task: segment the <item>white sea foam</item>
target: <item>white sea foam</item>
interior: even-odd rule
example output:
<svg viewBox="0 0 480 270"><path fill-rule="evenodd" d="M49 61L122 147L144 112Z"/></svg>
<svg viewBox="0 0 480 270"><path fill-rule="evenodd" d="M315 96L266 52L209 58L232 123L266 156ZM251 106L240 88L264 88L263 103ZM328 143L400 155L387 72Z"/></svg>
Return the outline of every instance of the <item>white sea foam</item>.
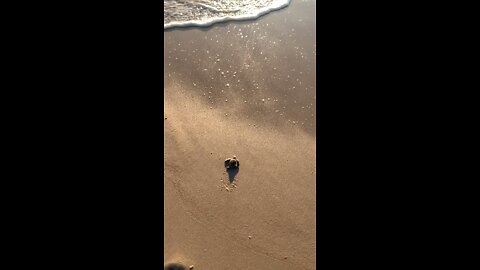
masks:
<svg viewBox="0 0 480 270"><path fill-rule="evenodd" d="M198 26L202 27L209 26L215 23L228 21L232 21L250 20L255 19L272 11L286 7L290 4L290 0L164 0L164 29L179 27L185 27Z"/></svg>

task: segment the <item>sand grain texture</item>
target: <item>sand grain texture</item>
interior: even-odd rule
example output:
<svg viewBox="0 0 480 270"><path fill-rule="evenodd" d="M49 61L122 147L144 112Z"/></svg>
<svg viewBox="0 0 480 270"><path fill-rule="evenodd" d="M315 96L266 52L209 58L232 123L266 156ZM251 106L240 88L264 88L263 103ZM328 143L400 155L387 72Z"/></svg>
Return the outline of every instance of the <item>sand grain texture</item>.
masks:
<svg viewBox="0 0 480 270"><path fill-rule="evenodd" d="M316 264L315 222L316 218L315 200L316 174L315 102L316 94L314 21L314 2L294 2L290 7L252 22L222 24L206 29L189 29L165 31L165 81L164 160L165 170L164 229L165 263L180 262L186 265L195 265L195 269L314 269ZM241 163L234 185L230 183L222 161L235 154Z"/></svg>

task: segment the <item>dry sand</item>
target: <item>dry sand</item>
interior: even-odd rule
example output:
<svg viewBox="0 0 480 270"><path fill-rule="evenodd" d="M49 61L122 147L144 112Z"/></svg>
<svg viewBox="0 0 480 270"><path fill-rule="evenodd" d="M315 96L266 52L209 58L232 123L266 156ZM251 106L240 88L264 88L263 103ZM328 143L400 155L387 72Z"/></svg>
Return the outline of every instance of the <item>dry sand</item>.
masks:
<svg viewBox="0 0 480 270"><path fill-rule="evenodd" d="M315 119L316 115L315 46L315 1L293 1L289 8L269 14L256 21L219 24L205 29L180 29L165 31L164 55L165 79L164 94L165 114L164 155L165 161L164 196L164 263L179 262L201 269L316 269L316 243L315 236L316 210L315 206L316 194L316 146ZM233 183L230 182L222 161L235 154L240 161L240 169Z"/></svg>

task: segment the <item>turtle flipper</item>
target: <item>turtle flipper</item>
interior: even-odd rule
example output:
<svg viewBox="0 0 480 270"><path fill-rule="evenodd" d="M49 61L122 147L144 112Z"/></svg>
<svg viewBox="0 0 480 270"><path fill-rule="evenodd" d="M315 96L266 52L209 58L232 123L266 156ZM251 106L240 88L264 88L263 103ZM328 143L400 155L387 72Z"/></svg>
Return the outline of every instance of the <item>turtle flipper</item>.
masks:
<svg viewBox="0 0 480 270"><path fill-rule="evenodd" d="M231 159L226 159L224 163L224 165L227 169L229 166L229 164Z"/></svg>

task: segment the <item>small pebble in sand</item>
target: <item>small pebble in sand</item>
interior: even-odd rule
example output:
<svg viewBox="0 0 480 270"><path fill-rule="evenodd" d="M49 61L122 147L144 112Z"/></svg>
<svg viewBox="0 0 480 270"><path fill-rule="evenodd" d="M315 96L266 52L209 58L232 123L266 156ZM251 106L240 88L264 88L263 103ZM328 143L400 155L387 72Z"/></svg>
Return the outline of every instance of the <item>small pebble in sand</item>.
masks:
<svg viewBox="0 0 480 270"><path fill-rule="evenodd" d="M284 259L287 259L289 257L285 256Z"/></svg>
<svg viewBox="0 0 480 270"><path fill-rule="evenodd" d="M190 265L189 268L189 269L193 269L194 267L194 265Z"/></svg>
<svg viewBox="0 0 480 270"><path fill-rule="evenodd" d="M229 191L231 190L227 187L224 188L228 191Z"/></svg>
<svg viewBox="0 0 480 270"><path fill-rule="evenodd" d="M167 120L167 117L165 117L165 120Z"/></svg>
<svg viewBox="0 0 480 270"><path fill-rule="evenodd" d="M253 236L248 236L249 239L253 238L251 237Z"/></svg>

